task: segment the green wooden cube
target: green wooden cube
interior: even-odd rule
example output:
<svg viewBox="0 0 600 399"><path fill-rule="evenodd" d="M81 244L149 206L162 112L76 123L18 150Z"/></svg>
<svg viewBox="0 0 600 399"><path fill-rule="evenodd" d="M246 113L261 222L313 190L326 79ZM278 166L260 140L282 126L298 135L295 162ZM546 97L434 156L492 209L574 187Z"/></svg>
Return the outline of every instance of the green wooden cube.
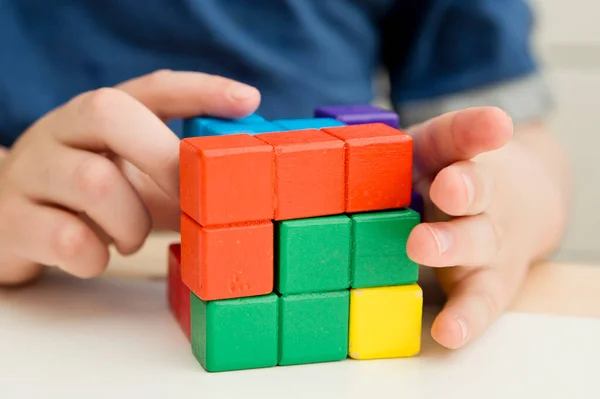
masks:
<svg viewBox="0 0 600 399"><path fill-rule="evenodd" d="M345 215L310 218L284 221L277 224L277 255L276 290L282 294L332 291L348 289L350 284L351 221L349 217Z"/></svg>
<svg viewBox="0 0 600 399"><path fill-rule="evenodd" d="M351 284L352 288L360 288L399 285L415 283L418 279L418 265L407 257L406 246L409 235L413 229L420 221L419 213L407 208L399 210L365 213L351 215L352 223L352 241Z"/></svg>
<svg viewBox="0 0 600 399"><path fill-rule="evenodd" d="M349 306L349 290L333 292L289 295L280 297L280 358L279 365L291 365L345 360L348 350Z"/></svg>
<svg viewBox="0 0 600 399"><path fill-rule="evenodd" d="M210 372L226 371L270 367L276 366L278 361L279 297L275 294L255 297L221 300L205 302L191 292L191 342L193 354L205 369Z"/></svg>

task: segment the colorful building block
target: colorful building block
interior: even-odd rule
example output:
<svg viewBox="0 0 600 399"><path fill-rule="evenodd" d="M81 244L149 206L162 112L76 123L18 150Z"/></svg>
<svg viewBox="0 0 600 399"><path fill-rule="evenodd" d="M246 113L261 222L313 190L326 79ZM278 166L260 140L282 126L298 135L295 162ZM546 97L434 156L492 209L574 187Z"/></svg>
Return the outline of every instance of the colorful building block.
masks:
<svg viewBox="0 0 600 399"><path fill-rule="evenodd" d="M344 142L316 129L307 130L261 134L255 137L274 147L275 157L275 175L274 179L275 193L275 205L274 220L285 220L339 214L344 211Z"/></svg>
<svg viewBox="0 0 600 399"><path fill-rule="evenodd" d="M216 227L202 227L185 214L181 215L182 278L186 286L204 301L264 295L272 292L274 283L274 256L273 252L274 230L272 222L268 222L234 226Z"/></svg>
<svg viewBox="0 0 600 399"><path fill-rule="evenodd" d="M182 281L181 272L181 247L180 243L174 243L169 246L168 253L168 278L167 293L169 306L171 311L187 338L190 339L190 291Z"/></svg>
<svg viewBox="0 0 600 399"><path fill-rule="evenodd" d="M411 198L411 203L409 207L415 211L420 215L421 219L423 219L425 210L425 205L423 196L418 193L413 191Z"/></svg>
<svg viewBox="0 0 600 399"><path fill-rule="evenodd" d="M277 272L276 290L282 294L306 293L349 289L350 282L351 219L345 215L285 221L277 223Z"/></svg>
<svg viewBox="0 0 600 399"><path fill-rule="evenodd" d="M340 106L326 106L315 109L315 117L320 118L332 118L340 121L348 125L382 123L394 128L398 129L400 125L398 113L370 105L344 105Z"/></svg>
<svg viewBox="0 0 600 399"><path fill-rule="evenodd" d="M422 312L422 294L417 284L419 268L407 256L406 243L413 228L419 223L422 210L412 190L412 138L398 129L398 116L392 112L369 106L322 107L314 113L320 117L268 121L257 115L235 120L212 118L189 118L184 125L184 137L180 146L180 169L181 243L169 246L168 302L170 308L190 340L193 353L205 370L213 372L336 361L347 358L364 359L413 356L419 353Z"/></svg>
<svg viewBox="0 0 600 399"><path fill-rule="evenodd" d="M180 146L180 202L181 210L203 226L266 220L272 219L273 215L274 190L273 185L273 169L274 159L273 148L262 141L248 135L232 135L213 137L196 137L183 140Z"/></svg>
<svg viewBox="0 0 600 399"><path fill-rule="evenodd" d="M342 126L346 125L346 124L333 118L303 118L301 119L288 119L274 120L273 123L288 131L293 130L319 129L329 127L335 127Z"/></svg>
<svg viewBox="0 0 600 399"><path fill-rule="evenodd" d="M211 135L206 130L206 125L227 123L228 124L247 125L255 125L269 122L259 115L254 113L245 117L237 119L228 119L209 117L200 117L183 119L183 138Z"/></svg>
<svg viewBox="0 0 600 399"><path fill-rule="evenodd" d="M280 356L279 365L289 365L324 362L339 361L347 358L348 348L349 320L349 290L315 294L288 295L280 298Z"/></svg>
<svg viewBox="0 0 600 399"><path fill-rule="evenodd" d="M412 185L412 167L413 145L412 139L408 134L383 124L373 124L326 128L323 131L345 142L346 182L345 212L351 213L401 208L409 205L411 201Z"/></svg>
<svg viewBox="0 0 600 399"><path fill-rule="evenodd" d="M350 290L349 355L352 359L374 359L408 357L417 355L420 351L421 343L421 329L423 297L421 288L416 284L400 286L391 286Z"/></svg>
<svg viewBox="0 0 600 399"><path fill-rule="evenodd" d="M419 266L407 256L406 245L410 233L420 220L419 214L410 209L358 214L351 215L352 224L351 288L357 288L398 285L415 283L418 278Z"/></svg>
<svg viewBox="0 0 600 399"><path fill-rule="evenodd" d="M247 124L236 123L218 122L210 122L203 126L203 135L210 136L216 136L247 133L251 135L270 132L279 132L283 130L281 126L268 122Z"/></svg>
<svg viewBox="0 0 600 399"><path fill-rule="evenodd" d="M249 298L225 300L206 302L191 293L191 344L193 354L207 371L214 372L270 367L276 366L278 362L279 297L274 294Z"/></svg>

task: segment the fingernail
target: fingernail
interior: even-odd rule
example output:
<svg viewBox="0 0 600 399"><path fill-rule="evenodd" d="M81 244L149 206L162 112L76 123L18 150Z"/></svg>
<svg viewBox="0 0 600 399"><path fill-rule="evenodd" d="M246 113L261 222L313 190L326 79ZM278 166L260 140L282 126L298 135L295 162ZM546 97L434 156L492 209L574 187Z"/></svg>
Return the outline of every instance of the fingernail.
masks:
<svg viewBox="0 0 600 399"><path fill-rule="evenodd" d="M427 225L431 231L436 241L440 255L444 253L450 248L451 243L451 239L449 234L445 231L441 229L431 227L431 226Z"/></svg>
<svg viewBox="0 0 600 399"><path fill-rule="evenodd" d="M234 83L230 89L230 97L236 101L243 101L248 99L258 94L258 90L254 87L241 83Z"/></svg>
<svg viewBox="0 0 600 399"><path fill-rule="evenodd" d="M460 317L456 317L456 321L459 326L461 330L461 346L464 345L468 338L468 334L467 325L465 321Z"/></svg>
<svg viewBox="0 0 600 399"><path fill-rule="evenodd" d="M463 180L467 191L468 206L469 208L472 204L474 200L475 194L475 187L473 182L470 177L463 173L464 174L461 174Z"/></svg>

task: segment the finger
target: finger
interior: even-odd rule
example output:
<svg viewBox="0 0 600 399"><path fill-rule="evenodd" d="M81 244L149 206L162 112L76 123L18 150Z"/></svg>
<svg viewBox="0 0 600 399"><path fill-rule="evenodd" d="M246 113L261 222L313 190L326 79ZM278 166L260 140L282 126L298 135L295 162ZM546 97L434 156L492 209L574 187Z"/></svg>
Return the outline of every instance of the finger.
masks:
<svg viewBox="0 0 600 399"><path fill-rule="evenodd" d="M458 349L480 336L496 319L508 305L515 294L520 280L514 279L505 279L497 268L477 268L468 273L452 287L446 304L434 321L431 331L432 337L443 346L452 349ZM449 270L439 270L447 274Z"/></svg>
<svg viewBox="0 0 600 399"><path fill-rule="evenodd" d="M81 95L52 115L49 125L44 128L44 135L49 130L55 139L67 146L89 151L114 153L130 162L147 175L171 198L178 199L179 191L178 169L179 139L155 114L141 103L121 90L115 89L103 89ZM64 121L71 121L68 126L64 126Z"/></svg>
<svg viewBox="0 0 600 399"><path fill-rule="evenodd" d="M135 190L115 164L103 156L85 151L75 149L52 143L47 150L48 156L42 160L28 162L30 166L29 178L21 180L17 183L25 195L37 202L54 204L68 209L75 213L84 213L104 232L108 235L121 254L130 254L138 250L143 244L152 227L151 218L142 201Z"/></svg>
<svg viewBox="0 0 600 399"><path fill-rule="evenodd" d="M51 130L60 141L70 146L93 151L111 151L126 159L152 178L170 198L177 199L179 194L178 169L179 140L161 119L206 114L228 117L243 116L255 110L260 100L257 90L227 79L204 74L161 71L138 79L131 80L114 89L106 88L86 93L77 97L54 115L54 126ZM63 120L73 121L69 129L62 125Z"/></svg>
<svg viewBox="0 0 600 399"><path fill-rule="evenodd" d="M497 254L499 249L500 238L497 230L486 214L460 218L456 218L448 222L424 223L417 226L413 229L407 242L407 254L415 262L422 265L433 267L446 267L459 265L470 266L479 266L486 265L493 261Z"/></svg>
<svg viewBox="0 0 600 399"><path fill-rule="evenodd" d="M261 98L260 93L256 88L224 77L194 72L177 72L166 70L161 71L125 82L117 87L135 98L164 120L191 117L199 115L209 115L226 118L240 118L248 115L257 109Z"/></svg>
<svg viewBox="0 0 600 399"><path fill-rule="evenodd" d="M435 205L443 212L452 216L460 216L475 215L484 212L491 206L494 196L494 182L492 177L482 166L471 161L459 161L441 170L432 183L430 190L430 198Z"/></svg>
<svg viewBox="0 0 600 399"><path fill-rule="evenodd" d="M42 273L44 266L30 261L11 252L3 251L0 254L0 286L17 286L29 283L37 278Z"/></svg>
<svg viewBox="0 0 600 399"><path fill-rule="evenodd" d="M413 138L415 165L420 174L427 175L435 174L443 168L460 160L469 160L482 153L500 148L508 142L513 133L512 120L504 111L493 107L484 107L480 108L471 108L460 111L448 113L407 130Z"/></svg>
<svg viewBox="0 0 600 399"><path fill-rule="evenodd" d="M22 258L27 259L37 264L56 266L76 276L84 278L96 276L102 273L108 264L109 252L107 247L82 220L72 214L57 208L35 204L23 198L11 199L10 212L2 212L3 222L0 232L5 250L9 251Z"/></svg>

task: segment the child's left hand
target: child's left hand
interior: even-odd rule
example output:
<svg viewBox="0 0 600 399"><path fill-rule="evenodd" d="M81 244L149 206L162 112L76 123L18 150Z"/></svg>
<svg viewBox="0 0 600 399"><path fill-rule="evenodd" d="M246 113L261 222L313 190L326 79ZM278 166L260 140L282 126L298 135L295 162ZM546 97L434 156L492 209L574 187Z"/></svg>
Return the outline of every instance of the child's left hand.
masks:
<svg viewBox="0 0 600 399"><path fill-rule="evenodd" d="M414 229L409 239L407 249L410 257L419 264L434 267L441 286L448 296L447 303L433 324L432 337L447 348L459 348L483 332L512 301L523 282L530 264L550 251L560 239L565 219L565 205L568 192L566 182L566 162L546 132L535 128L519 130L513 135L513 121L502 111L495 108L473 108L442 116L408 130L414 141L415 189L425 197L425 222Z"/></svg>

